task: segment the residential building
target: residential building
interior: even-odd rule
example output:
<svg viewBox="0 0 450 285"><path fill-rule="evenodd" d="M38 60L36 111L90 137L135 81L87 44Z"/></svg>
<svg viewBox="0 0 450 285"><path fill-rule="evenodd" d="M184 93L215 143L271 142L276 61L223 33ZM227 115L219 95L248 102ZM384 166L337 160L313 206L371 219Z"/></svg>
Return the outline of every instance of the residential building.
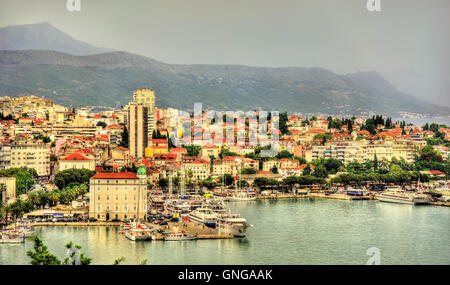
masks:
<svg viewBox="0 0 450 285"><path fill-rule="evenodd" d="M141 165L136 173L127 172L123 173L96 173L90 180L90 194L89 217L101 221L133 219L138 219L145 222L147 215L147 176L145 168Z"/></svg>
<svg viewBox="0 0 450 285"><path fill-rule="evenodd" d="M135 104L133 103L129 105L128 114L128 121L129 143L129 147L130 155L137 159L145 157L145 149L148 144L148 108L142 104Z"/></svg>

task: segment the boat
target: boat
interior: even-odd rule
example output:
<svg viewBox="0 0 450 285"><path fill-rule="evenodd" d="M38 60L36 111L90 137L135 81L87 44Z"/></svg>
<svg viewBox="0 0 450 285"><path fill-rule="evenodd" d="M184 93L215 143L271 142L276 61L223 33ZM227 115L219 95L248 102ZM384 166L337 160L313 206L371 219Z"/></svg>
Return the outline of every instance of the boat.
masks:
<svg viewBox="0 0 450 285"><path fill-rule="evenodd" d="M403 190L399 187L390 187L381 193L376 195L376 197L379 201L384 202L396 203L414 205L418 205L429 204L430 200L429 196L425 194L411 193Z"/></svg>
<svg viewBox="0 0 450 285"><path fill-rule="evenodd" d="M190 240L194 240L196 239L196 235L192 235L185 232L182 232L178 233L165 233L163 238L164 238L165 241L179 241Z"/></svg>
<svg viewBox="0 0 450 285"><path fill-rule="evenodd" d="M255 193L250 191L237 191L239 192L234 192L227 200L230 202L249 201L255 201L257 198Z"/></svg>
<svg viewBox="0 0 450 285"><path fill-rule="evenodd" d="M0 233L0 244L17 244L24 243L25 241L25 234L14 231L7 231Z"/></svg>
<svg viewBox="0 0 450 285"><path fill-rule="evenodd" d="M148 228L139 224L137 226L126 231L125 232L125 237L133 241L142 241L151 240L154 229Z"/></svg>
<svg viewBox="0 0 450 285"><path fill-rule="evenodd" d="M159 211L164 209L164 198L159 195L154 195L150 197L150 209L157 210Z"/></svg>
<svg viewBox="0 0 450 285"><path fill-rule="evenodd" d="M349 189L344 191L343 192L348 196L354 196L359 197L364 196L368 194L368 191L363 189Z"/></svg>
<svg viewBox="0 0 450 285"><path fill-rule="evenodd" d="M246 233L246 229L251 226L251 225L247 223L246 219L242 217L240 217L240 214L227 213L227 214L220 215L217 219L217 228L218 228L220 232L229 234L235 237L245 237Z"/></svg>
<svg viewBox="0 0 450 285"><path fill-rule="evenodd" d="M167 200L164 205L164 208L167 213L172 216L176 216L178 217L191 211L191 206L187 203L183 201L179 200Z"/></svg>
<svg viewBox="0 0 450 285"><path fill-rule="evenodd" d="M228 210L226 207L224 201L223 203L223 199L209 199L204 203L204 207L206 207L210 209L214 212L218 214L226 214Z"/></svg>
<svg viewBox="0 0 450 285"><path fill-rule="evenodd" d="M216 213L212 210L206 207L200 207L193 211L188 214L187 217L192 221L202 224L209 227L213 227L213 229L216 225L218 214Z"/></svg>

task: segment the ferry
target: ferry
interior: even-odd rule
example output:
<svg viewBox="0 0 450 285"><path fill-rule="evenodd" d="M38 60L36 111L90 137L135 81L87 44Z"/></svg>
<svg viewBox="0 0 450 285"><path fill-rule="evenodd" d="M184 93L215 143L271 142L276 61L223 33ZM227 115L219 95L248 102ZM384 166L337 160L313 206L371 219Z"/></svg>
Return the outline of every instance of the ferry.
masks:
<svg viewBox="0 0 450 285"><path fill-rule="evenodd" d="M164 241L181 241L190 240L194 240L196 239L196 235L192 235L184 232L179 232L181 233L165 233L164 236Z"/></svg>
<svg viewBox="0 0 450 285"><path fill-rule="evenodd" d="M224 202L223 203L223 199L209 199L204 203L204 207L211 209L214 212L218 214L226 214L228 210L227 209Z"/></svg>
<svg viewBox="0 0 450 285"><path fill-rule="evenodd" d="M201 207L194 210L187 215L189 219L193 221L198 223L203 224L206 226L214 228L216 227L216 225L218 214L216 213L212 210L206 207Z"/></svg>
<svg viewBox="0 0 450 285"><path fill-rule="evenodd" d="M24 243L25 241L25 234L13 231L7 231L0 233L0 244L17 244Z"/></svg>
<svg viewBox="0 0 450 285"><path fill-rule="evenodd" d="M358 196L356 197L364 196L368 195L368 191L363 189L350 189L342 191L348 196Z"/></svg>
<svg viewBox="0 0 450 285"><path fill-rule="evenodd" d="M429 196L424 194L410 193L401 189L400 187L388 187L386 190L376 196L376 198L382 202L396 203L414 205L429 204L430 200Z"/></svg>
<svg viewBox="0 0 450 285"><path fill-rule="evenodd" d="M142 241L151 240L154 229L149 229L151 228L144 227L139 224L138 223L137 227L134 227L126 231L125 232L125 237L133 241Z"/></svg>
<svg viewBox="0 0 450 285"><path fill-rule="evenodd" d="M178 216L189 213L191 210L191 206L187 203L183 201L179 200L167 200L164 205L164 208L165 210L169 215Z"/></svg>
<svg viewBox="0 0 450 285"><path fill-rule="evenodd" d="M245 237L246 233L246 229L251 226L251 225L247 223L246 219L237 214L228 213L228 214L219 215L217 221L217 228L218 228L220 232L229 234L235 237Z"/></svg>
<svg viewBox="0 0 450 285"><path fill-rule="evenodd" d="M254 192L250 191L239 191L233 193L232 196L228 197L227 201L231 202L248 201L255 201L257 198L256 194Z"/></svg>

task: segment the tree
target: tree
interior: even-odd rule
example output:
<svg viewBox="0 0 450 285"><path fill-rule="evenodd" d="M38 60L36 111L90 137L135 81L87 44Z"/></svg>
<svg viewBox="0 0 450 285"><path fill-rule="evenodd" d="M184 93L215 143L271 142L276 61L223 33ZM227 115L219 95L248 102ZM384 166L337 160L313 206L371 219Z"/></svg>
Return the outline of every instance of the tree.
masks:
<svg viewBox="0 0 450 285"><path fill-rule="evenodd" d="M119 145L120 146L127 148L129 147L128 144L129 144L128 139L129 141L129 136L127 127L124 124L123 129L122 135L121 137L121 141Z"/></svg>
<svg viewBox="0 0 450 285"><path fill-rule="evenodd" d="M198 156L201 150L201 146L196 145L192 144L188 145L183 147L185 147L187 151L186 156Z"/></svg>
<svg viewBox="0 0 450 285"><path fill-rule="evenodd" d="M231 185L234 183L234 179L232 175L228 173L225 173L221 178L220 176L220 181L223 181L226 186L230 186Z"/></svg>
<svg viewBox="0 0 450 285"><path fill-rule="evenodd" d="M305 158L303 157L295 156L294 159L298 160L301 166L301 164L306 164L307 162Z"/></svg>
<svg viewBox="0 0 450 285"><path fill-rule="evenodd" d="M331 158L325 161L327 162L324 163L325 169L326 167L327 172L331 173L335 174L334 173L338 172L338 169L343 165L342 161L341 161L337 159Z"/></svg>
<svg viewBox="0 0 450 285"><path fill-rule="evenodd" d="M303 170L302 174L306 176L310 175L312 170L310 165L308 164Z"/></svg>
<svg viewBox="0 0 450 285"><path fill-rule="evenodd" d="M278 169L276 165L274 165L271 170L272 173L277 174L278 174Z"/></svg>
<svg viewBox="0 0 450 285"><path fill-rule="evenodd" d="M35 169L23 167L21 168L11 168L4 170L0 170L0 176L15 177L16 179L16 195L24 194L29 190L30 190L34 183L34 179L37 175L37 173Z"/></svg>
<svg viewBox="0 0 450 285"><path fill-rule="evenodd" d="M97 126L102 126L100 127L104 128L108 125L103 121L98 121L96 125Z"/></svg>
<svg viewBox="0 0 450 285"><path fill-rule="evenodd" d="M82 247L78 245L73 244L73 242L71 241L65 245L67 249L70 254L64 261L64 264L69 265L90 265L93 258L89 258L84 255L85 253L81 251ZM79 254L79 256L75 255Z"/></svg>
<svg viewBox="0 0 450 285"><path fill-rule="evenodd" d="M4 183L0 183L0 207L2 207L3 203L3 193L6 192L6 185ZM0 216L1 218L1 214Z"/></svg>
<svg viewBox="0 0 450 285"><path fill-rule="evenodd" d="M234 152L232 152L228 149L226 148L222 148L219 154L219 156L222 160L224 157L231 156L238 156L238 154Z"/></svg>
<svg viewBox="0 0 450 285"><path fill-rule="evenodd" d="M31 264L34 265L61 265L61 261L54 255L49 252L47 248L48 247L43 244L42 240L35 236L33 240L34 240L34 251L27 251L27 256L31 258Z"/></svg>
<svg viewBox="0 0 450 285"><path fill-rule="evenodd" d="M328 173L326 168L324 167L326 166L320 165L316 167L314 171L314 176L320 178L324 178L328 177Z"/></svg>
<svg viewBox="0 0 450 285"><path fill-rule="evenodd" d="M89 180L95 173L95 171L92 171L88 169L67 169L62 171L61 171L56 174L54 180L55 185L60 189L62 189L72 183L83 184L89 184Z"/></svg>
<svg viewBox="0 0 450 285"><path fill-rule="evenodd" d="M283 112L279 114L279 129L282 135L289 133L287 124L288 118L287 112Z"/></svg>
<svg viewBox="0 0 450 285"><path fill-rule="evenodd" d="M376 153L374 154L373 169L375 172L376 172L378 168L378 161Z"/></svg>
<svg viewBox="0 0 450 285"><path fill-rule="evenodd" d="M279 159L288 158L292 158L293 156L293 154L286 150L282 150L282 151L278 153L276 157Z"/></svg>
<svg viewBox="0 0 450 285"><path fill-rule="evenodd" d="M256 174L256 170L253 168L244 168L240 169L240 174Z"/></svg>

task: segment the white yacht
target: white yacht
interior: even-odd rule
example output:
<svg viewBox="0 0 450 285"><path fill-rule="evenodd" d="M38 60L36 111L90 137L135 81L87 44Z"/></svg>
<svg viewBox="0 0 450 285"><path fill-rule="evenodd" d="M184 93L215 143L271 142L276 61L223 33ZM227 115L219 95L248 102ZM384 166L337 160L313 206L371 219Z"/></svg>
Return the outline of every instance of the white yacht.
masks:
<svg viewBox="0 0 450 285"><path fill-rule="evenodd" d="M129 229L125 231L125 237L133 241L142 241L151 240L154 229L148 228L144 226L142 226L138 224L137 227L134 227Z"/></svg>
<svg viewBox="0 0 450 285"><path fill-rule="evenodd" d="M187 203L183 201L179 200L166 200L164 204L164 208L167 213L171 215L179 217L181 215L189 213L191 210L191 206Z"/></svg>
<svg viewBox="0 0 450 285"><path fill-rule="evenodd" d="M231 202L248 201L255 201L257 198L255 193L250 191L236 191L238 192L234 192L232 196L228 197L228 199L227 200Z"/></svg>
<svg viewBox="0 0 450 285"><path fill-rule="evenodd" d="M194 240L196 239L196 235L192 235L184 232L179 232L181 233L165 233L164 236L164 240L167 241L179 241L190 240Z"/></svg>
<svg viewBox="0 0 450 285"><path fill-rule="evenodd" d="M215 227L216 225L218 214L209 208L205 207L201 207L189 213L188 217L191 220L198 223L203 224L206 226L211 227Z"/></svg>
<svg viewBox="0 0 450 285"><path fill-rule="evenodd" d="M414 205L427 204L431 201L428 195L408 192L403 190L399 187L388 187L386 190L376 196L377 199L383 202L406 204Z"/></svg>
<svg viewBox="0 0 450 285"><path fill-rule="evenodd" d="M24 243L25 241L25 234L12 231L5 232L7 231L0 233L0 244L15 244Z"/></svg>
<svg viewBox="0 0 450 285"><path fill-rule="evenodd" d="M210 209L214 212L218 214L226 214L228 211L223 200L224 199L209 199L204 203L204 207L206 207Z"/></svg>
<svg viewBox="0 0 450 285"><path fill-rule="evenodd" d="M228 214L219 215L218 219L217 220L217 228L218 228L220 232L225 233L232 235L236 237L245 237L246 233L246 229L251 225L247 223L246 219L242 217L238 214L226 213Z"/></svg>

